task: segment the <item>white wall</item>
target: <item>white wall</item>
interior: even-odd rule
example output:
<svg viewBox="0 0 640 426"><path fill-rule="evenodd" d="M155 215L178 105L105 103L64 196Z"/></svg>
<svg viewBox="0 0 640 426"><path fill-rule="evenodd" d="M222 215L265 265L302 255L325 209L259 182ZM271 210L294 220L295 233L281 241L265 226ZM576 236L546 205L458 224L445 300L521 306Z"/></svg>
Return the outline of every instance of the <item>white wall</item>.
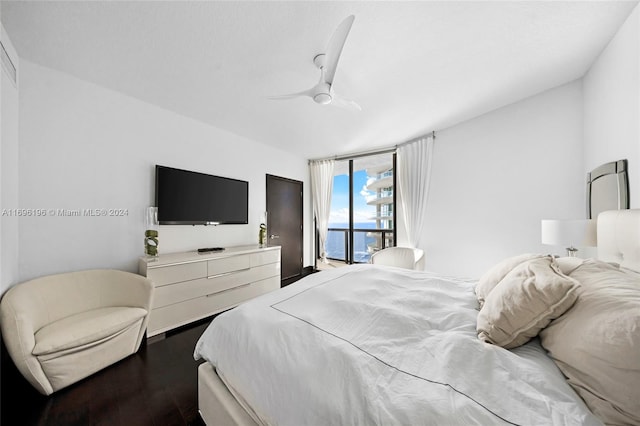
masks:
<svg viewBox="0 0 640 426"><path fill-rule="evenodd" d="M154 165L159 164L240 179L249 180L249 225L193 226L160 226L159 253L168 253L206 246L226 246L257 243L260 214L265 210L266 173L302 181L308 190L308 170L306 160L246 139L48 68L23 60L21 66L20 95L20 149L19 154L20 204L21 208L56 209L120 208L129 210L126 217L65 217L53 216L22 218L20 222L20 280L63 271L103 267L137 271L137 258L143 254L144 209L154 203ZM305 194L305 265L312 264L308 194Z"/></svg>
<svg viewBox="0 0 640 426"><path fill-rule="evenodd" d="M542 245L540 241L540 224L542 219L557 219L580 218L585 216L585 177L583 171L582 120L582 93L580 81L575 81L436 133L432 174L426 225L422 238L426 255L426 269L458 276L478 277L492 265L505 257L527 252L545 252L561 254L561 249Z"/></svg>
<svg viewBox="0 0 640 426"><path fill-rule="evenodd" d="M613 39L592 66L583 79L584 103L585 173L602 164L626 158L629 162L630 198L632 208L640 208L640 6L637 6Z"/></svg>
<svg viewBox="0 0 640 426"><path fill-rule="evenodd" d="M143 211L153 200L153 165L158 163L249 180L251 188L250 225L211 228L195 227L161 227L160 253L191 249L206 245L229 245L255 242L258 216L264 208L265 172L304 181L305 187L305 265L313 264L307 161L207 125L23 60L20 96L20 139L19 162L20 204L21 208L129 208L128 218L29 218L19 221L20 280L48 273L90 267L115 267L135 271L135 260L142 253ZM621 158L629 158L633 207L640 207L640 104L639 12L637 8L584 78L437 133L430 200L424 236L427 268L445 273L477 276L501 258L526 251L562 251L540 245L540 220L546 218L569 218L584 217L585 172L602 163ZM3 247L7 240L2 228ZM2 179L3 197L6 180Z"/></svg>
<svg viewBox="0 0 640 426"><path fill-rule="evenodd" d="M18 251L19 246L18 225L18 219L15 209L19 207L18 196L18 130L19 122L18 89L3 67L0 71L0 136L1 140L0 157L0 210L3 214L0 220L0 294L19 280ZM19 69L19 59L3 26L1 32L2 43L17 69Z"/></svg>

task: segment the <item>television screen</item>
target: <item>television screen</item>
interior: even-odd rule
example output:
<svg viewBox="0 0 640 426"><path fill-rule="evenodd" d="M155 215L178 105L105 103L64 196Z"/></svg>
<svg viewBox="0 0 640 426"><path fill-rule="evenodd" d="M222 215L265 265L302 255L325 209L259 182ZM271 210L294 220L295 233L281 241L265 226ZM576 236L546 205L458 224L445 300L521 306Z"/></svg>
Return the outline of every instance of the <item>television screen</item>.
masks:
<svg viewBox="0 0 640 426"><path fill-rule="evenodd" d="M246 181L156 165L156 202L158 221L160 225L235 224L248 224L248 182Z"/></svg>

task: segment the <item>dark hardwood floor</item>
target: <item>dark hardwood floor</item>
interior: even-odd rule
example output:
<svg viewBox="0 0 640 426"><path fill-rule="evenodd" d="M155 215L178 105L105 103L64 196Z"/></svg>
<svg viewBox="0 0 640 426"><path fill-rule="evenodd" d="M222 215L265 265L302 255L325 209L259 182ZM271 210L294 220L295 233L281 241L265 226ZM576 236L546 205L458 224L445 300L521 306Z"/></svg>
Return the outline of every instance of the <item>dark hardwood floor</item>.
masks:
<svg viewBox="0 0 640 426"><path fill-rule="evenodd" d="M204 425L197 411L197 368L201 361L193 360L194 344L211 320L206 320L168 335L165 339L151 343L143 342L137 353L79 382L48 397L40 394L22 377L10 358L3 344L0 371L0 425L5 426L81 426L103 425L114 426L170 426L179 425L200 426Z"/></svg>
<svg viewBox="0 0 640 426"><path fill-rule="evenodd" d="M26 381L15 366L2 342L0 346L0 425L5 426L167 426L206 426L199 415L197 405L197 369L202 360L194 361L193 354L196 342L214 317L168 332L166 338L152 343L143 342L137 353L77 383L48 396L41 395ZM300 276L282 283L283 287L317 271L307 266Z"/></svg>

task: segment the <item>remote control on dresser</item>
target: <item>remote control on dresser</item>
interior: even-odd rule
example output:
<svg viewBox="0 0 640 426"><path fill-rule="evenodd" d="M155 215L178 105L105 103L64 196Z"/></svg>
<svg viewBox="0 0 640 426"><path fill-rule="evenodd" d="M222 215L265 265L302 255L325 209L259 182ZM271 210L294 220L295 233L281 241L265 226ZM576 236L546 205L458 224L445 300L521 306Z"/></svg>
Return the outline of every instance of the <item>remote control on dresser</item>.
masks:
<svg viewBox="0 0 640 426"><path fill-rule="evenodd" d="M197 251L200 253L213 252L222 251L225 249L222 247L214 247L210 248L199 248Z"/></svg>

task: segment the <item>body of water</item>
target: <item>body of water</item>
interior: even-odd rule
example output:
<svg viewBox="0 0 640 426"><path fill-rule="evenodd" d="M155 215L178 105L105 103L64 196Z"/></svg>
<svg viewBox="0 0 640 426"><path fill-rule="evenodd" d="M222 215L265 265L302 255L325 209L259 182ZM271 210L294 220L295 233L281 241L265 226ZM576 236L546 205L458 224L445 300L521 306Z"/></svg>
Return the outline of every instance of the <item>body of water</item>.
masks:
<svg viewBox="0 0 640 426"><path fill-rule="evenodd" d="M326 250L327 248L327 256L332 259L345 260L345 238L347 238L348 233L344 231L329 231L327 237ZM369 261L370 255L367 249L368 245L376 242L375 237L368 237L366 232L354 232L354 262L365 263ZM376 229L375 222L354 223L354 229ZM329 224L329 228L339 228L348 229L348 223Z"/></svg>

